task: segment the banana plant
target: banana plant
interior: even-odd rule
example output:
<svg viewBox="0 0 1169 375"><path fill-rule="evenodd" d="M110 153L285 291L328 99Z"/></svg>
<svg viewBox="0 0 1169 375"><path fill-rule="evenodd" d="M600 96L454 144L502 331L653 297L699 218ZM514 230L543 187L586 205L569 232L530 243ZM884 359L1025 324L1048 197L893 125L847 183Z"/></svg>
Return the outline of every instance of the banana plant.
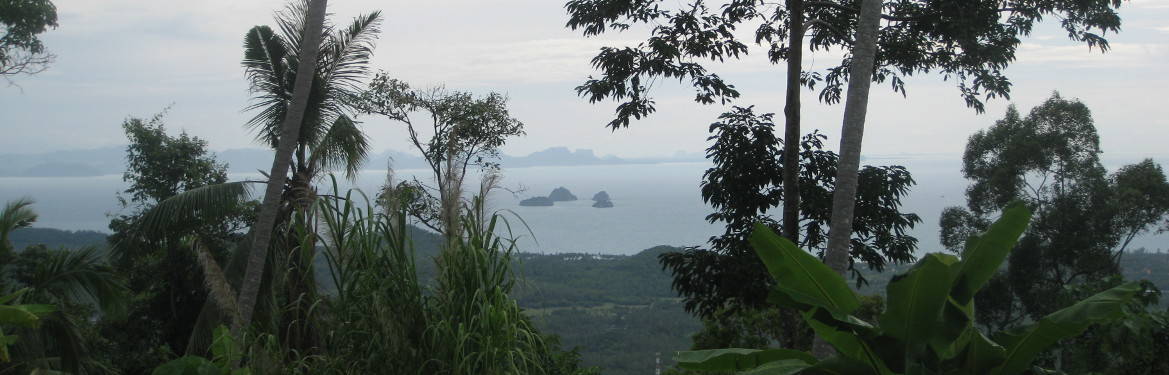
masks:
<svg viewBox="0 0 1169 375"><path fill-rule="evenodd" d="M974 296L998 269L1028 225L1032 213L1022 205L1016 204L1004 210L1001 218L984 233L969 240L961 258L946 254L934 253L926 255L905 273L894 277L887 287L887 308L875 322L866 322L852 315L860 305L859 299L843 278L818 259L761 225L757 225L749 241L778 285L767 298L772 303L797 310L817 334L837 350L834 356L818 360L805 352L783 349L724 349L678 352L675 358L682 369L737 372L745 374L972 374L1013 375L1029 370L1036 356L1060 340L1078 335L1091 325L1121 318L1126 314L1125 307L1141 289L1137 282L1124 284L1097 294L1036 321L1031 325L989 336L974 326Z"/></svg>
<svg viewBox="0 0 1169 375"><path fill-rule="evenodd" d="M44 316L57 310L54 305L40 304L18 304L12 303L22 295L30 291L30 288L25 288L0 298L0 327L6 326L15 326L25 328L37 328ZM18 336L4 334L2 328L0 328L0 362L11 362L8 347L18 342Z"/></svg>
<svg viewBox="0 0 1169 375"><path fill-rule="evenodd" d="M211 359L193 355L187 355L173 360L158 367L153 371L151 375L251 375L252 371L247 368L233 368L233 363L238 363L244 355L243 348L238 344L230 333L227 327L219 326L214 333L214 341L211 347L212 355Z"/></svg>

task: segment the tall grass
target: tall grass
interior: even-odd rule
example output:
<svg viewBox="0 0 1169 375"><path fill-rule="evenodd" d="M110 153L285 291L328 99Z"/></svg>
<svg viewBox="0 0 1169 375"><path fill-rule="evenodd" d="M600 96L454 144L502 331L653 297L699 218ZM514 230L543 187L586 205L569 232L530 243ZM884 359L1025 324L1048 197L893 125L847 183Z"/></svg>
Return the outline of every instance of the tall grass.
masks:
<svg viewBox="0 0 1169 375"><path fill-rule="evenodd" d="M317 231L327 266L327 275L336 287L335 293L323 299L319 319L324 349L317 355L303 357L313 373L339 374L397 373L404 374L553 374L563 372L553 366L553 351L509 294L515 283L511 257L516 251L515 242L495 233L510 232L506 219L497 214L487 214L481 198L476 198L460 207L459 234L449 237L439 256L434 260L438 271L433 284L418 279L413 242L409 237L405 211L389 212L386 207L377 207L359 191L320 197L316 207L316 216L321 224ZM381 195L379 201L395 201L391 198Z"/></svg>

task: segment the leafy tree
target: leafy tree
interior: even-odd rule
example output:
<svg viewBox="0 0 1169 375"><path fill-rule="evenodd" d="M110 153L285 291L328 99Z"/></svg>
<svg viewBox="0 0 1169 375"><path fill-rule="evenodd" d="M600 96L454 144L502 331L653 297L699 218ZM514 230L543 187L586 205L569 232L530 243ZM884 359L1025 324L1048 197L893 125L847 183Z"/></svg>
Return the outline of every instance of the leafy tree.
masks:
<svg viewBox="0 0 1169 375"><path fill-rule="evenodd" d="M707 221L726 223L725 234L711 238L710 249L692 248L682 252L663 253L660 257L663 267L670 269L674 276L673 286L686 300L686 309L708 319L715 319L720 309L765 308L766 292L775 286L762 263L750 253L747 237L756 221L774 228L780 225L767 213L781 204L783 198L781 180L784 152L779 148L770 114L756 115L751 108L736 107L710 126L712 144L707 150L707 156L715 165L705 172L701 187L703 199L718 211L707 216ZM863 262L873 269L880 270L890 263L906 263L912 260L917 240L904 232L920 221L916 214L900 212L900 201L914 182L909 172L899 166L883 167L866 166L860 177L867 188L859 198L852 245L852 258ZM800 162L802 166L801 181L805 198L801 203L801 227L808 234L801 239L801 246L823 252L829 222L838 156L822 149L825 136L813 132L801 140ZM865 282L858 270L854 269L859 284Z"/></svg>
<svg viewBox="0 0 1169 375"><path fill-rule="evenodd" d="M575 90L593 103L610 98L620 102L609 128L627 127L631 120L647 116L657 110L649 89L656 78L687 80L696 90L695 102L727 104L741 96L736 88L702 64L741 58L751 52L750 41L740 40L734 32L741 27L755 27L754 41L773 63L787 61L786 137L789 162L784 180L785 194L784 235L798 242L799 166L794 160L800 137L799 104L799 84L811 87L821 84L820 101L839 103L855 52L851 49L860 11L857 1L825 1L791 0L782 3L757 0L732 0L712 8L702 1L676 5L662 0L570 0L565 4L570 17L567 26L591 37L611 30L624 31L637 24L649 25L651 36L634 47L605 47L591 60L594 67L601 71L601 77L591 77ZM1071 39L1105 50L1109 44L1100 34L1119 30L1120 20L1114 9L1121 4L1119 0L1067 1L958 1L887 0L875 10L884 22L875 35L875 61L872 78L878 82L890 82L893 89L905 93L902 77L919 73L937 72L958 83L959 92L968 105L982 112L983 99L1009 95L1010 83L1002 72L1013 59L1021 37L1029 34L1034 24L1044 17L1058 17ZM803 72L801 65L805 37L810 50L848 49L840 64L819 72Z"/></svg>
<svg viewBox="0 0 1169 375"><path fill-rule="evenodd" d="M125 319L104 319L101 329L110 342L110 353L124 370L145 372L172 354L185 352L201 308L209 298L204 286L206 277L197 252L186 240L190 237L201 238L208 246L213 262L223 261L227 250L242 236L238 233L250 223L254 205L238 204L228 208L223 216L173 218L164 225L149 227L150 213L159 203L182 193L224 183L227 179L227 165L219 162L207 149L206 141L182 132L177 135L168 135L162 113L147 119L130 117L121 125L130 144L126 148L127 169L122 178L129 185L118 197L124 212L111 220L110 256L113 267L134 293Z"/></svg>
<svg viewBox="0 0 1169 375"><path fill-rule="evenodd" d="M57 9L51 0L1 0L0 5L0 62L0 75L11 82L11 77L20 74L34 74L44 71L56 56L47 52L43 43L37 36L50 28L57 28Z"/></svg>
<svg viewBox="0 0 1169 375"><path fill-rule="evenodd" d="M1117 214L1116 220L1121 237L1121 243L1115 255L1121 256L1135 237L1153 229L1153 224L1161 222L1169 226L1169 184L1162 167L1151 159L1145 159L1138 163L1122 167L1111 176L1110 181L1114 189L1114 196Z"/></svg>
<svg viewBox="0 0 1169 375"><path fill-rule="evenodd" d="M1103 279L1118 272L1118 259L1135 236L1156 227L1168 215L1169 184L1159 166L1149 160L1122 168L1109 179L1099 160L1099 139L1088 108L1081 102L1062 98L1058 93L1024 117L1013 107L994 126L971 137L964 156L964 175L973 182L967 190L968 209L953 207L945 209L941 221L943 245L952 250L970 233L984 228L989 215L1000 210L1011 200L1020 199L1036 210L1036 221L1012 256L1008 273L1013 295L1029 295L1022 300L1030 317L1052 312L1066 285Z"/></svg>
<svg viewBox="0 0 1169 375"><path fill-rule="evenodd" d="M129 143L126 150L127 171L123 173L123 180L130 185L118 198L122 206L140 214L155 204L181 192L204 186L226 182L227 165L216 161L207 149L207 141L191 136L184 131L175 137L167 134L164 120L165 112L155 115L147 120L131 117L123 122L122 127Z"/></svg>
<svg viewBox="0 0 1169 375"><path fill-rule="evenodd" d="M417 193L407 205L409 212L419 223L448 236L459 233L458 224L453 222L461 205L462 187L468 167L478 167L488 179L493 179L499 168L499 150L509 138L525 135L523 123L512 117L507 107L507 97L494 92L480 98L466 92L448 92L442 89L416 90L383 72L376 75L360 99L364 112L383 116L406 125L411 143L427 162L435 185L430 186L417 179L395 187L410 190ZM422 111L429 119L429 130L425 126L425 122L417 121L412 115Z"/></svg>
<svg viewBox="0 0 1169 375"><path fill-rule="evenodd" d="M1035 210L1035 220L1013 252L1005 271L1000 272L976 298L979 305L978 322L988 327L1000 329L1015 327L1028 319L1035 320L1072 301L1121 283L1119 261L1133 237L1157 227L1169 214L1165 202L1169 197L1169 184L1159 166L1150 160L1122 167L1109 178L1099 160L1099 139L1088 108L1079 101L1065 99L1056 94L1023 117L1013 106L995 126L971 136L964 158L964 173L971 183L967 191L968 208L951 207L944 210L941 221L943 245L955 252L958 244L968 242L969 234L984 230L991 216L1012 200L1021 200ZM1082 344L1088 340L1103 339L1097 330L1090 330L1088 335L1072 341L1068 349L1087 348L1101 344ZM1072 365L1077 355L1069 352L1055 363Z"/></svg>

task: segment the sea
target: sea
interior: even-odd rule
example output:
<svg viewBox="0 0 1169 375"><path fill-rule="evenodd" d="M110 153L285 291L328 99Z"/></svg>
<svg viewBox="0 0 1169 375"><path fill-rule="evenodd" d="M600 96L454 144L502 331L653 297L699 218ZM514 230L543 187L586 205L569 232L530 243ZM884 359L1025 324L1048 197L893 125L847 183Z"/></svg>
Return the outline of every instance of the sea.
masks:
<svg viewBox="0 0 1169 375"><path fill-rule="evenodd" d="M723 232L722 224L709 222L704 218L714 210L702 200L699 186L703 173L710 165L704 162L633 164L504 168L501 187L489 196L488 207L506 218L521 251L539 253L633 254L658 245L679 246L704 246L711 237ZM60 229L108 231L110 217L122 212L116 195L127 187L120 174L91 177L0 177L0 202L27 196L35 200L34 209L40 216L34 226ZM942 251L938 239L938 217L944 207L964 205L964 192L968 182L962 177L960 158L932 155L867 156L862 163L870 165L903 165L910 171L917 183L903 200L903 211L919 214L923 221L908 232L919 239L919 253ZM343 183L342 189L358 188L372 196L387 178L386 170L364 170L350 183ZM527 207L518 205L521 199L547 195L557 187L565 187L580 199L558 203L550 207ZM1169 248L1169 235L1152 233L1136 239L1129 249L1145 248L1151 251ZM592 195L605 190L615 205L611 208L592 208ZM395 179L427 178L426 170L407 169L394 171ZM478 184L475 176L469 176L466 189L476 191ZM230 174L232 180L255 179L256 175Z"/></svg>

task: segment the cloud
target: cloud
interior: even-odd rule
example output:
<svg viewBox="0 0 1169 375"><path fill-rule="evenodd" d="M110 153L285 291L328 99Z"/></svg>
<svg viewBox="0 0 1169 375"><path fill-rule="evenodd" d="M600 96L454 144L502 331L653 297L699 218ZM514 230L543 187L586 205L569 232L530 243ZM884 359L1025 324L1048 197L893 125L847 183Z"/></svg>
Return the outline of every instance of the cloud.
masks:
<svg viewBox="0 0 1169 375"><path fill-rule="evenodd" d="M1016 54L1019 64L1053 64L1065 67L1090 68L1133 67L1160 66L1169 54L1169 44L1163 43L1110 43L1110 49L1105 53L1101 53L1099 49L1090 49L1083 45L1057 45L1034 43L1021 43Z"/></svg>
<svg viewBox="0 0 1169 375"><path fill-rule="evenodd" d="M462 84L479 85L501 82L533 84L581 80L593 71L588 61L604 46L621 46L624 42L584 39L534 39L488 43L463 43L445 46L441 48L417 48L418 53L404 55L388 52L394 56L387 62L393 71L408 72L409 79L425 82L458 82Z"/></svg>
<svg viewBox="0 0 1169 375"><path fill-rule="evenodd" d="M1132 6L1139 8L1150 9L1169 9L1169 0L1130 0Z"/></svg>

